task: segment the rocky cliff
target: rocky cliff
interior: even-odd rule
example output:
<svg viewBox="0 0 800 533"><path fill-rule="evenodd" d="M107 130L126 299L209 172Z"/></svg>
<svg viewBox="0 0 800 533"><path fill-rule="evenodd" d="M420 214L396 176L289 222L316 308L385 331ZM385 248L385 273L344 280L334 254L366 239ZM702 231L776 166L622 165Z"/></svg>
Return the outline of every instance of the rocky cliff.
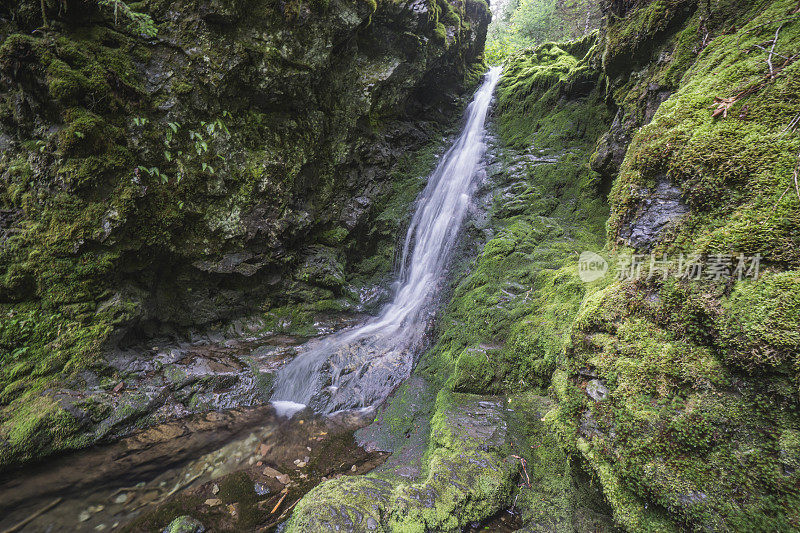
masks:
<svg viewBox="0 0 800 533"><path fill-rule="evenodd" d="M433 158L429 145L458 114L461 93L477 81L489 13L484 1L299 1L259 0L160 2L121 3L66 0L0 6L0 336L3 463L27 459L62 448L83 445L98 437L92 428L105 416L93 405L55 400L53 393L67 382L75 390L109 391L120 379L103 354L155 338L223 328L235 318L256 316L249 329L300 328L310 316L327 311L361 312L380 301L380 284L390 272L397 235Z"/></svg>

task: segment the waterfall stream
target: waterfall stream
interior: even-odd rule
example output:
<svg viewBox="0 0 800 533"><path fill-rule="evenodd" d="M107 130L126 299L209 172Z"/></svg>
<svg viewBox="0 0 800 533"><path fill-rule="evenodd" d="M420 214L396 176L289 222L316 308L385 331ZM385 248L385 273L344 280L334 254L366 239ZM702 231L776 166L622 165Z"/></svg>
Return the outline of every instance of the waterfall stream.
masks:
<svg viewBox="0 0 800 533"><path fill-rule="evenodd" d="M380 315L354 328L310 342L307 349L280 370L277 376L272 401L278 411L289 414L308 406L320 413L368 407L380 402L411 372L416 351L422 343L429 324L427 310L447 267L460 230L477 185L476 180L485 150L484 127L494 90L500 76L500 66L489 70L466 111L466 122L458 138L445 154L428 180L410 224L403 245L398 288L392 302L386 306Z"/></svg>

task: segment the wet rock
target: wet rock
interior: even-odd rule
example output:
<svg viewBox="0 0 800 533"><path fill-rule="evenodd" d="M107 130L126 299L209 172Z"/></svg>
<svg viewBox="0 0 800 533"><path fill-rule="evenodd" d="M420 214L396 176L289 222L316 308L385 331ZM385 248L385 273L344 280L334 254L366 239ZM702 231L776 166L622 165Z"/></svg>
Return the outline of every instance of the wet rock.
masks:
<svg viewBox="0 0 800 533"><path fill-rule="evenodd" d="M621 226L618 236L631 246L638 249L648 249L654 245L667 228L669 224L689 212L689 207L682 201L682 191L668 180L664 178L658 181L654 190L645 192L637 210L629 221Z"/></svg>
<svg viewBox="0 0 800 533"><path fill-rule="evenodd" d="M188 515L184 515L177 518L170 523L163 531L163 533L204 533L206 530L203 524L198 520Z"/></svg>
<svg viewBox="0 0 800 533"><path fill-rule="evenodd" d="M707 499L707 494L697 491L690 491L686 493L679 496L679 501L684 505L696 505L701 503Z"/></svg>
<svg viewBox="0 0 800 533"><path fill-rule="evenodd" d="M339 252L333 248L325 246L317 246L307 249L304 261L293 277L298 280L329 288L340 288L344 286L345 280L344 271Z"/></svg>
<svg viewBox="0 0 800 533"><path fill-rule="evenodd" d="M207 272L219 274L230 274L234 273L249 277L253 275L267 263L267 259L264 255L259 256L249 251L243 251L226 254L217 260L202 260L196 261L192 264L200 270Z"/></svg>
<svg viewBox="0 0 800 533"><path fill-rule="evenodd" d="M580 434L586 438L590 438L596 435L602 435L599 429L599 426L590 410L585 410L581 416L580 421L579 430Z"/></svg>
<svg viewBox="0 0 800 533"><path fill-rule="evenodd" d="M608 389L605 385L602 380L596 379L592 379L587 383L586 387L586 391L587 395L595 401L600 401L605 400L609 393Z"/></svg>
<svg viewBox="0 0 800 533"><path fill-rule="evenodd" d="M371 473L370 477L348 476L327 481L312 490L297 504L288 528L288 532L400 530L422 522L431 530L443 531L457 530L475 520L480 520L500 510L513 489L515 477L519 470L519 463L506 455L505 447L509 444L507 426L500 401L479 396L456 394L446 405L443 401L430 434L431 445L426 456L429 462L425 477L409 479L398 478L393 464L389 462Z"/></svg>
<svg viewBox="0 0 800 533"><path fill-rule="evenodd" d="M604 176L607 180L614 177L619 170L635 130L638 126L633 113L627 113L621 107L617 112L611 126L610 130L599 139L596 150L590 160L591 168Z"/></svg>

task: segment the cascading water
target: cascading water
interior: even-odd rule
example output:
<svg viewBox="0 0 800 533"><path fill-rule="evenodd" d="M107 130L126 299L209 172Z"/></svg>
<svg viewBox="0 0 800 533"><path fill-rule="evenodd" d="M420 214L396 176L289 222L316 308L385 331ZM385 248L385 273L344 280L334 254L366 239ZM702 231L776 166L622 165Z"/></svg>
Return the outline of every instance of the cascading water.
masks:
<svg viewBox="0 0 800 533"><path fill-rule="evenodd" d="M402 254L399 288L393 300L380 315L357 327L309 343L307 349L279 371L272 400L279 412L290 413L308 405L318 412L324 413L371 406L383 400L390 391L410 374L415 352L422 342L428 327L426 311L446 268L477 184L475 179L485 150L484 125L494 90L500 76L500 67L491 68L467 109L464 129L452 147L447 151L431 176L420 198L405 238Z"/></svg>

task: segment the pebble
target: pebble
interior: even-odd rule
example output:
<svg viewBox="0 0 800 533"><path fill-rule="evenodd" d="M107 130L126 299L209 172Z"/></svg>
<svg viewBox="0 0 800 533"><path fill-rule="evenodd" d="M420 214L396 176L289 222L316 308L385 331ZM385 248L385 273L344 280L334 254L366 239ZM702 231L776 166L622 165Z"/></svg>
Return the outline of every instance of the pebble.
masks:
<svg viewBox="0 0 800 533"><path fill-rule="evenodd" d="M219 499L215 498L205 500L205 505L213 507L221 504L223 502Z"/></svg>
<svg viewBox="0 0 800 533"><path fill-rule="evenodd" d="M123 493L119 495L114 499L114 503L119 504L123 504L128 501L129 496L127 493Z"/></svg>
<svg viewBox="0 0 800 533"><path fill-rule="evenodd" d="M357 469L357 465L353 464L350 470L353 472L355 472Z"/></svg>
<svg viewBox="0 0 800 533"><path fill-rule="evenodd" d="M271 477L275 477L275 478L283 474L275 469L268 466L266 467L265 467L263 471L263 475Z"/></svg>
<svg viewBox="0 0 800 533"><path fill-rule="evenodd" d="M212 493L212 494L216 495L219 491L220 490L218 485L216 484L214 484L211 491Z"/></svg>
<svg viewBox="0 0 800 533"><path fill-rule="evenodd" d="M79 522L84 522L89 520L91 516L91 514L88 510L84 510L79 514L78 519Z"/></svg>
<svg viewBox="0 0 800 533"><path fill-rule="evenodd" d="M96 525L94 529L97 531L103 531L106 529L106 525L102 523L100 524Z"/></svg>

